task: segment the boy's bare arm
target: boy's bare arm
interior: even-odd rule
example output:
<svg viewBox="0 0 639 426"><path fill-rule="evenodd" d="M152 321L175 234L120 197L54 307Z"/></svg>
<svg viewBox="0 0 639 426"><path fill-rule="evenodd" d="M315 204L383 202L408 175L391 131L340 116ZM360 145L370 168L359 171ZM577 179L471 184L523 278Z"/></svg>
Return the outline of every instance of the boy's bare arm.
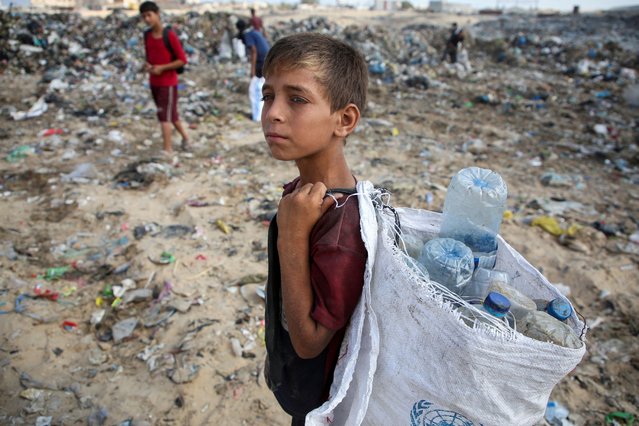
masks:
<svg viewBox="0 0 639 426"><path fill-rule="evenodd" d="M158 75L162 74L164 71L176 69L181 67L185 65L185 62L179 59L177 59L169 63L161 65L153 65L149 71L153 74Z"/></svg>
<svg viewBox="0 0 639 426"><path fill-rule="evenodd" d="M309 248L309 238L312 227L327 210L332 206L333 202L331 198L324 199L326 188L323 183L305 185L284 197L279 205L277 219L279 232L278 237L278 250L280 258L281 279L283 304L292 344L297 354L302 358L313 358L320 354L329 343L335 332L316 322L311 316L313 305L313 296L310 279Z"/></svg>
<svg viewBox="0 0 639 426"><path fill-rule="evenodd" d="M255 46L251 46L250 58L251 68L251 77L255 76L256 74L257 53L257 47Z"/></svg>

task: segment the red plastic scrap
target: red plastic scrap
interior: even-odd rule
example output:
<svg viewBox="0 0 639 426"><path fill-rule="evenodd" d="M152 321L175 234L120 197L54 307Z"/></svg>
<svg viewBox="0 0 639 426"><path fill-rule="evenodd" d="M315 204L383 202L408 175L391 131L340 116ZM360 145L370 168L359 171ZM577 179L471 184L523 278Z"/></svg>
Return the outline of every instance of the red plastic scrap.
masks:
<svg viewBox="0 0 639 426"><path fill-rule="evenodd" d="M53 301L57 301L59 297L60 293L52 291L53 290L48 289L44 289L44 291L39 285L34 288L35 299L36 298L44 298Z"/></svg>
<svg viewBox="0 0 639 426"><path fill-rule="evenodd" d="M207 260L207 257L206 256L202 254L199 254L196 256L196 260Z"/></svg>
<svg viewBox="0 0 639 426"><path fill-rule="evenodd" d="M78 327L78 324L72 321L64 320L61 327L68 331L72 331L74 329Z"/></svg>
<svg viewBox="0 0 639 426"><path fill-rule="evenodd" d="M54 135L62 135L64 132L64 130L60 128L48 128L50 129L46 129L40 132L40 136L45 137L51 136Z"/></svg>

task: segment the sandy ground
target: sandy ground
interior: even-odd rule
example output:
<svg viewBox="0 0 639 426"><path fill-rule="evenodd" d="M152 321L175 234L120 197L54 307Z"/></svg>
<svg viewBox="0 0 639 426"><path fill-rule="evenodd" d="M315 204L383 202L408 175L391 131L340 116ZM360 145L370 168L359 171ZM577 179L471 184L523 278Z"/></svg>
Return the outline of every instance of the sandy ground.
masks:
<svg viewBox="0 0 639 426"><path fill-rule="evenodd" d="M264 304L258 295L266 273L266 228L268 215L275 210L281 185L295 177L295 165L277 162L269 156L258 124L247 119L243 86L214 99L222 114L204 118L189 129L195 152L179 155L175 163L159 155L159 129L153 116L118 116L92 123L70 115L58 122L55 111L18 123L3 115L1 147L6 154L15 146L42 141L43 151L15 163L4 162L1 167L3 192L0 202L0 238L4 254L11 243L18 259L0 256L0 309L11 310L19 293L33 294L38 286L61 294L58 300L24 299L22 315L13 311L0 317L0 424L35 424L37 417L52 416L52 424L99 424L142 424L165 425L283 425L290 422L262 381ZM509 70L488 64L473 78L462 81L440 69L436 73L445 84L422 92L371 81L369 108L359 129L348 141L347 157L355 175L391 189L394 205L441 210L448 181L457 170L472 165L498 170L509 186L509 208L515 216L502 225L502 236L552 282L569 288L571 301L592 326L588 336L588 352L581 365L557 386L551 398L567 406L576 425L599 425L611 410L638 413L639 367L637 329L638 291L637 254L621 250L636 227L639 199L637 184L596 156L584 155L593 122L586 108L568 111L562 106L500 114L488 106L476 105L472 110L451 106L454 97L464 98L512 83ZM393 26L435 22L448 25L456 16L438 18L418 12L387 13L366 11L295 10L264 13L266 23L320 14L344 24ZM524 218L545 214L533 200L572 200L582 204L559 215L563 225L601 220L625 228L618 238L610 238L586 224L576 240L563 241L539 228L526 225ZM1 75L2 104L26 108L39 90L36 76ZM115 184L113 178L133 162L155 163L152 181L135 190ZM112 310L106 287L120 285L129 278L137 289L151 289L155 299L129 302ZM560 98L573 86L564 77L523 70L515 77L532 87L549 87ZM132 335L117 343L104 337L114 323L133 317L140 321ZM580 176L584 185L553 187L540 184L540 176L547 171ZM85 183L65 183L61 177L85 161L95 165L96 174ZM220 88L223 70L206 71L190 77L199 87ZM73 264L72 272L59 280L44 279L47 268ZM638 120L637 109L614 111L618 123ZM42 129L64 127L64 134L48 139L37 135ZM471 152L463 145L470 139L482 139L486 147ZM636 128L621 126L623 139L636 142ZM164 251L172 254L177 261L167 265L154 264ZM99 326L91 324L91 316L104 307L107 312ZM110 130L123 132L123 144L108 140ZM134 228L146 225L149 232L136 239ZM600 88L594 83L574 95L581 96ZM69 148L78 154L67 161L62 155ZM127 270L118 275L113 269L128 264ZM65 330L63 321L72 321L78 325ZM191 227L185 234L171 224Z"/></svg>

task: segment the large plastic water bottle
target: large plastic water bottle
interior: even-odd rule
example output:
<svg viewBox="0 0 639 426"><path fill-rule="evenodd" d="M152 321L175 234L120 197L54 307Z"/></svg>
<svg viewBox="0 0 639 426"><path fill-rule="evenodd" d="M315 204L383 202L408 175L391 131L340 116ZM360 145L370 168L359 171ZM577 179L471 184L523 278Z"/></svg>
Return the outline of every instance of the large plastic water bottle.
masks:
<svg viewBox="0 0 639 426"><path fill-rule="evenodd" d="M507 284L510 282L510 275L506 272L493 269L480 268L475 268L471 281L463 290L461 295L463 299L469 302L474 302L478 303L485 299L486 296L489 292L489 287L492 283L497 282Z"/></svg>
<svg viewBox="0 0 639 426"><path fill-rule="evenodd" d="M506 205L507 187L500 175L490 170L476 167L471 167L460 170L451 180L444 203L443 218L439 237L452 238L464 243L473 251L477 263L481 266L490 268L494 266L494 252L497 248L496 236L499 231ZM482 257L486 259L482 263Z"/></svg>
<svg viewBox="0 0 639 426"><path fill-rule="evenodd" d="M488 288L488 292L497 292L507 297L511 304L510 310L515 318L518 320L526 315L531 311L535 311L537 307L535 301L513 287L503 282L493 281Z"/></svg>
<svg viewBox="0 0 639 426"><path fill-rule="evenodd" d="M545 312L544 311L529 311L524 317L517 321L517 331L533 339L543 341L550 342L562 346L575 349L580 348L583 344L572 328L567 324L562 322Z"/></svg>
<svg viewBox="0 0 639 426"><path fill-rule="evenodd" d="M555 298L547 305L546 310L547 313L560 321L564 322L572 315L573 309L569 302L563 298Z"/></svg>
<svg viewBox="0 0 639 426"><path fill-rule="evenodd" d="M502 294L495 292L489 292L481 305L473 305L474 309L470 309L465 307L459 308L462 314L462 318L467 325L472 326L475 320L486 323L491 323L491 321L486 317L475 312L477 311L486 312L495 318L502 321L507 324L507 316L510 310L511 304L509 300Z"/></svg>
<svg viewBox="0 0 639 426"><path fill-rule="evenodd" d="M474 269L473 256L472 252L469 248L459 241L447 238L436 238L427 242L423 247L418 261L427 269L430 279L442 284L455 293L460 294L465 286L469 283Z"/></svg>

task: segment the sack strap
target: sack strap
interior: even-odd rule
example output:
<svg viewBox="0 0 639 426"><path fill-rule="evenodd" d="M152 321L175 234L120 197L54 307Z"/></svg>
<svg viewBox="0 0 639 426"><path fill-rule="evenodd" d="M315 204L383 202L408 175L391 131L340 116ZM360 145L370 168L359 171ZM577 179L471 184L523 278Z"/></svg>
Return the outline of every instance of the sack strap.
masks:
<svg viewBox="0 0 639 426"><path fill-rule="evenodd" d="M394 219L395 243L396 247L400 247L400 242L402 230L401 225L400 219L399 215L394 207L390 203L390 197L391 193L388 189L381 187L374 187L374 190L369 193L371 200L376 209L382 211L386 209L393 213Z"/></svg>

